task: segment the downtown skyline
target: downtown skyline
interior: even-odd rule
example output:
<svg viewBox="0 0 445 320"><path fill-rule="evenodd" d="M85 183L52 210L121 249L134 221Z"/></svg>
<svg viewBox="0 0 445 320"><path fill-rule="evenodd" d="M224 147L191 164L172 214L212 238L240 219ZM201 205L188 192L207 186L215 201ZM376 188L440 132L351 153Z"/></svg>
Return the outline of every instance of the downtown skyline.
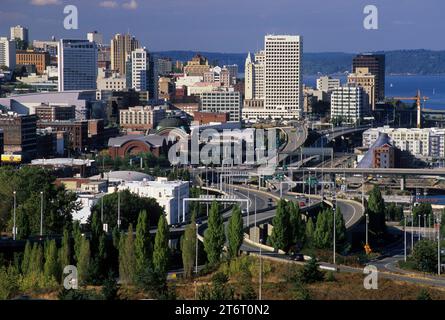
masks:
<svg viewBox="0 0 445 320"><path fill-rule="evenodd" d="M305 40L304 52L358 52L401 49L419 49L444 50L445 46L436 40L437 30L445 26L445 22L440 20L440 14L445 8L445 4L438 0L430 0L420 3L414 0L405 1L402 6L395 6L380 0L376 0L371 3L361 0L357 1L337 0L327 2L322 0L306 1L281 0L272 2L266 0L238 2L234 0L225 1L217 0L208 1L196 0L181 1L177 0L162 1L158 0L147 1L141 0L91 0L2 0L0 11L0 34L8 34L10 26L20 24L30 28L30 38L42 40L52 37L61 38L84 39L87 32L96 30L104 34L104 39L107 44L114 34L128 32L135 36L151 51L182 50L235 53L253 52L262 47L264 34L298 34L303 36ZM76 5L79 11L79 30L64 30L63 25L63 7L70 4ZM369 4L375 5L379 11L379 30L364 30L363 25L363 8Z"/></svg>

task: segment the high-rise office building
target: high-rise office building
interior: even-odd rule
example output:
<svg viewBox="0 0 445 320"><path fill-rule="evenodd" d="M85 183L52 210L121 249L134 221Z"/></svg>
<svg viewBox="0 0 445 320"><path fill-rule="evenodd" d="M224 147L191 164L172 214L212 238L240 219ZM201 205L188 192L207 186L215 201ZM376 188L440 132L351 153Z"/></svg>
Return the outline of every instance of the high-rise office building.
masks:
<svg viewBox="0 0 445 320"><path fill-rule="evenodd" d="M319 78L317 78L317 83L316 81L317 86L317 90L325 92L330 92L337 88L341 85L340 80L341 79L332 78L328 76L323 76Z"/></svg>
<svg viewBox="0 0 445 320"><path fill-rule="evenodd" d="M385 55L381 54L372 54L366 53L357 55L353 60L353 65L352 72L355 73L357 68L368 68L370 74L375 75L375 85L376 101L384 101L385 97Z"/></svg>
<svg viewBox="0 0 445 320"><path fill-rule="evenodd" d="M20 40L27 44L29 44L29 34L28 29L20 25L16 25L18 26L11 27L10 30L10 39L13 40L19 39Z"/></svg>
<svg viewBox="0 0 445 320"><path fill-rule="evenodd" d="M58 52L58 70L59 74L58 83L58 88L59 92L73 90L95 90L98 70L97 53L97 47L95 43L87 40L72 40L62 39L59 41Z"/></svg>
<svg viewBox="0 0 445 320"><path fill-rule="evenodd" d="M246 61L245 82L245 95L246 99L244 103L243 114L243 118L248 119L256 119L270 117L277 119L282 118L300 118L303 108L303 100L301 76L302 48L303 41L301 36L296 35L267 35L265 38L265 49L256 54L254 63L249 55Z"/></svg>
<svg viewBox="0 0 445 320"><path fill-rule="evenodd" d="M337 120L343 123L350 123L348 124L356 123L365 116L369 113L369 105L368 96L363 88L359 86L353 85L347 85L336 88L332 91L331 100L331 120Z"/></svg>
<svg viewBox="0 0 445 320"><path fill-rule="evenodd" d="M374 110L376 102L375 87L376 86L375 75L370 74L368 67L364 68L356 68L356 72L349 74L347 80L348 84L353 84L362 87L368 95L370 107L371 110Z"/></svg>
<svg viewBox="0 0 445 320"><path fill-rule="evenodd" d="M121 74L121 75L125 75L127 71L126 68L126 63L129 55L136 49L140 48L139 41L134 37L128 34L116 34L111 41L111 66L112 70Z"/></svg>
<svg viewBox="0 0 445 320"><path fill-rule="evenodd" d="M149 99L157 99L158 95L157 83L158 81L158 74L156 68L156 64L154 59L152 55L144 48L138 48L133 51L129 57L127 64L127 84L133 89L137 91L147 91L149 95Z"/></svg>
<svg viewBox="0 0 445 320"><path fill-rule="evenodd" d="M265 37L265 109L271 112L272 117L284 117L286 118L293 117L300 118L303 106L303 100L301 78L302 37L295 35L269 35Z"/></svg>
<svg viewBox="0 0 445 320"><path fill-rule="evenodd" d="M16 64L16 42L5 37L0 37L0 67L5 66L12 70L15 68Z"/></svg>
<svg viewBox="0 0 445 320"><path fill-rule="evenodd" d="M204 112L219 113L225 113L229 114L229 121L241 121L242 103L242 98L240 92L224 88L226 89L214 90L210 92L205 92L200 95L200 111Z"/></svg>
<svg viewBox="0 0 445 320"><path fill-rule="evenodd" d="M95 31L87 33L87 37L88 41L93 42L95 42L98 46L102 46L104 44L103 39L103 35L97 31Z"/></svg>

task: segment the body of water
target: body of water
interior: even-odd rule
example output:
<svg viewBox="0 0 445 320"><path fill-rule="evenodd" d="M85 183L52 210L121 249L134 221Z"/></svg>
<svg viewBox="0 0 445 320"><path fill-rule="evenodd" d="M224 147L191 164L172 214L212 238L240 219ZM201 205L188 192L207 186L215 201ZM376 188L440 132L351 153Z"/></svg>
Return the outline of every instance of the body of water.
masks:
<svg viewBox="0 0 445 320"><path fill-rule="evenodd" d="M388 97L414 97L419 89L422 96L426 96L430 98L430 100L426 101L424 107L424 108L445 110L445 76L441 75L439 76L433 76L414 75L410 76L386 76L385 95ZM303 76L303 82L307 85L316 88L316 80L319 76ZM332 76L335 78L340 78L342 83L346 83L346 76Z"/></svg>

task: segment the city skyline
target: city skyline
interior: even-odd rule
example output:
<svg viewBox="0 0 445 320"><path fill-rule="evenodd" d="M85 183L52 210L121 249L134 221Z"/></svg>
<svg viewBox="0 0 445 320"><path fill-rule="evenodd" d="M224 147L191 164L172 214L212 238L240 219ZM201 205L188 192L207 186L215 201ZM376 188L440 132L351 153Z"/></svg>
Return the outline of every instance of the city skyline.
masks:
<svg viewBox="0 0 445 320"><path fill-rule="evenodd" d="M47 39L54 35L59 38L85 39L87 32L96 30L104 34L105 43L109 44L112 36L117 33L129 32L151 51L178 50L188 50L236 53L253 52L262 47L264 34L299 34L305 38L305 52L358 52L400 49L418 49L445 50L445 46L435 39L434 34L445 22L440 21L440 14L445 8L445 4L437 0L429 0L421 3L411 0L405 1L404 6L394 6L381 0L377 0L372 3L379 9L379 30L366 30L363 26L363 9L369 2L360 0L353 3L345 0L324 1L320 0L311 1L307 0L300 1L280 0L273 3L265 0L236 2L232 0L226 1L185 1L171 0L167 1L117 0L108 1L96 0L91 1L79 0L75 1L61 0L4 0L0 12L0 34L8 35L11 26L20 24L30 29L30 39ZM79 30L64 30L63 25L63 7L70 4L77 5L79 12ZM225 19L229 19L230 23L224 23ZM185 29L189 32L177 32ZM227 27L220 28L221 23Z"/></svg>

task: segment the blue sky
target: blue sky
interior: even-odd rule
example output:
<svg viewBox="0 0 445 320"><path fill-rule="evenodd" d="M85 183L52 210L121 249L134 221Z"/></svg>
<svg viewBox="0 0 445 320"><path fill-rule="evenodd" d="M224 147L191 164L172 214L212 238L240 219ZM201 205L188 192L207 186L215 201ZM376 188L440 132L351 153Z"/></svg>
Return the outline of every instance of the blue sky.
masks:
<svg viewBox="0 0 445 320"><path fill-rule="evenodd" d="M331 51L354 52L399 49L422 49L445 50L445 43L443 35L445 28L445 1L441 0L232 0L0 0L0 35L9 35L9 26L20 24L29 27L31 39L48 39L53 35L59 38L85 38L88 31L97 30L102 33L107 41L114 34L130 31L150 50L188 50L230 52L241 52L254 51L263 46L263 38L265 34L301 34L304 38L304 51L309 52L322 52ZM63 7L70 4L77 5L79 12L79 30L64 30L63 25ZM364 30L363 25L363 8L369 4L376 5L379 11L379 30Z"/></svg>

